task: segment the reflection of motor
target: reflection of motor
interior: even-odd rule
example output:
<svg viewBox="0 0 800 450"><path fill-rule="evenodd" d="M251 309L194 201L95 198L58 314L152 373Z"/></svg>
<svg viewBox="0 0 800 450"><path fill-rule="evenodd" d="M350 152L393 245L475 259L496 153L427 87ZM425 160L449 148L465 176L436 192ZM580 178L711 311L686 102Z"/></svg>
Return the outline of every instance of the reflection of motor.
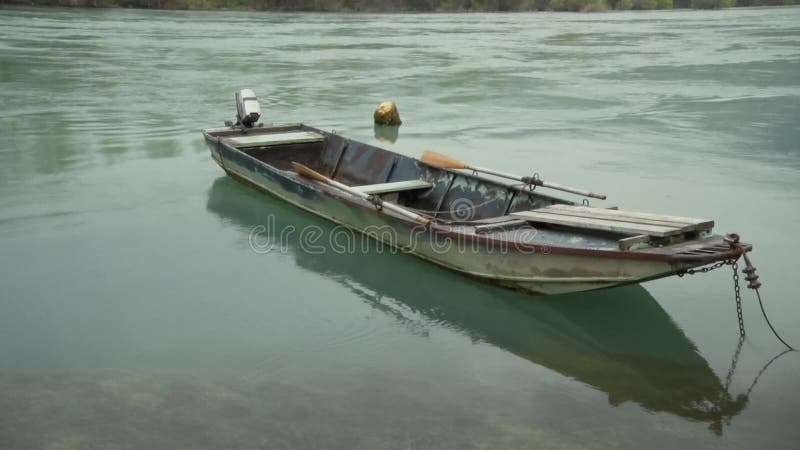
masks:
<svg viewBox="0 0 800 450"><path fill-rule="evenodd" d="M261 113L260 104L253 90L247 89L243 89L236 92L235 96L237 112L237 121L236 125L240 125L246 128L251 128L260 117Z"/></svg>

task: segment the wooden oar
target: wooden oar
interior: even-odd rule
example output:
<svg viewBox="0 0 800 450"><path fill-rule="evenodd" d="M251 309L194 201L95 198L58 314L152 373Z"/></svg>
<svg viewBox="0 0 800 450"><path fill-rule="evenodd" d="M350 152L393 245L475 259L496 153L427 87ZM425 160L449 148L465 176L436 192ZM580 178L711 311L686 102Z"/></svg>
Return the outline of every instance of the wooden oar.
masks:
<svg viewBox="0 0 800 450"><path fill-rule="evenodd" d="M295 162L291 162L292 166L298 174L330 185L364 199L370 201L370 195L361 192L351 187L331 179L302 164ZM385 209L393 212L424 225L429 224L429 219L426 218L407 209L393 203L385 201L379 201L378 205Z"/></svg>
<svg viewBox="0 0 800 450"><path fill-rule="evenodd" d="M424 151L420 160L427 164L444 169L466 169L489 174L522 182L526 184L540 186L584 196L603 200L607 199L606 195L583 190L568 186L542 180L532 177L524 177L470 165L443 154L427 150Z"/></svg>

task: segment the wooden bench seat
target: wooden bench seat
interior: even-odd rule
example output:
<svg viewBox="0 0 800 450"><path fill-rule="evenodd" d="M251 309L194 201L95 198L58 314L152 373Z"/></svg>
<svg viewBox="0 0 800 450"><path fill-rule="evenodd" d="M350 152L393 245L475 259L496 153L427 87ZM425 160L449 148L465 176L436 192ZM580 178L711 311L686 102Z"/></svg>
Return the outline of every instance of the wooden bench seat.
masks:
<svg viewBox="0 0 800 450"><path fill-rule="evenodd" d="M566 205L553 205L529 211L512 212L512 216L534 222L559 225L582 229L598 230L640 237L634 240L641 243L645 240L642 236L663 237L681 235L685 233L712 229L714 224L711 220L626 211ZM625 245L634 244L626 240Z"/></svg>
<svg viewBox="0 0 800 450"><path fill-rule="evenodd" d="M600 218L645 224L665 226L672 226L681 228L685 231L703 230L712 229L714 225L714 220L647 213L629 211L614 209L595 208L583 206L559 205L552 205L543 209L547 212L577 217Z"/></svg>
<svg viewBox="0 0 800 450"><path fill-rule="evenodd" d="M223 138L224 142L237 148L244 148L261 147L282 144L292 144L324 141L325 137L319 133L307 131L290 131L292 132L270 133L266 133Z"/></svg>
<svg viewBox="0 0 800 450"><path fill-rule="evenodd" d="M434 186L430 183L422 180L410 180L408 181L403 181L377 184L357 186L352 187L353 189L366 194L381 194L413 190L428 189Z"/></svg>

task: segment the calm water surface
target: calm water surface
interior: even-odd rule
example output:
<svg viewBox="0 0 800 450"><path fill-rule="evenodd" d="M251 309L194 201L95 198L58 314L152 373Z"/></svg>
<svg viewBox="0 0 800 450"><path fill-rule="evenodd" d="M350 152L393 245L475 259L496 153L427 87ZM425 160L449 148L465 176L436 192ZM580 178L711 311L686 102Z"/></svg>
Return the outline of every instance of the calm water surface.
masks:
<svg viewBox="0 0 800 450"><path fill-rule="evenodd" d="M738 339L730 270L566 297L532 298L474 282L408 256L367 251L353 255L308 254L294 236L266 255L250 250L250 231L274 217L278 228L330 225L227 179L205 151L198 129L233 118L233 90L250 86L262 97L265 121L309 123L376 144L370 113L382 99L397 100L405 123L391 149L414 156L430 148L481 164L608 193L607 205L716 219L719 232L737 231L756 245L753 257L763 279L766 307L787 340L800 346L800 305L797 300L800 209L800 8L595 14L341 15L0 8L0 323L0 449L157 448L796 448L800 433L800 353L785 354L761 374L762 366L782 349L764 324L751 292L745 292L744 312L748 334L734 371L729 371Z"/></svg>

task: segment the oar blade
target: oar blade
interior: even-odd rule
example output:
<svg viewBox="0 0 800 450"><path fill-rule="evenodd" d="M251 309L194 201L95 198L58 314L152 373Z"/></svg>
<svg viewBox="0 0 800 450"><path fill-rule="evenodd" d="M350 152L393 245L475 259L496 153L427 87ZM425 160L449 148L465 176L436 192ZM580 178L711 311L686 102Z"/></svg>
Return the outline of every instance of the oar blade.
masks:
<svg viewBox="0 0 800 450"><path fill-rule="evenodd" d="M316 180L321 182L328 183L330 179L308 167L302 164L295 162L291 162L292 166L296 172L302 176Z"/></svg>
<svg viewBox="0 0 800 450"><path fill-rule="evenodd" d="M421 155L420 161L435 167L446 169L463 169L468 168L466 164L449 156L433 151L427 150Z"/></svg>

